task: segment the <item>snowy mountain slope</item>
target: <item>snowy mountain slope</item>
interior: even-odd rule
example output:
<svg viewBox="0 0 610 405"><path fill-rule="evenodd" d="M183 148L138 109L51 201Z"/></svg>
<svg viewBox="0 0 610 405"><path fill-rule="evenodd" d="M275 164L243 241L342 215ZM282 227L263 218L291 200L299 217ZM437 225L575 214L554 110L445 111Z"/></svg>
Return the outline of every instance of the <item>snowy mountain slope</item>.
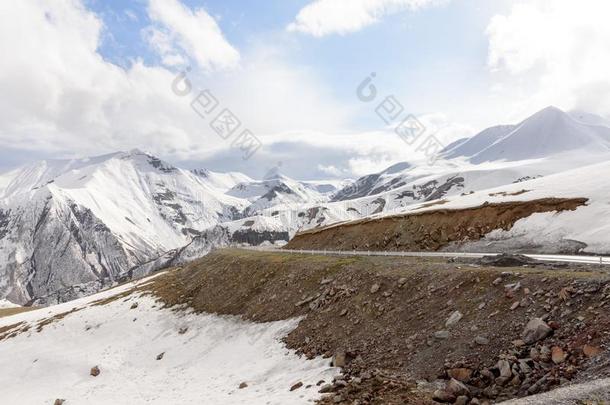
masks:
<svg viewBox="0 0 610 405"><path fill-rule="evenodd" d="M332 196L332 201L342 201L376 194L396 188L400 187L406 184L413 177L409 177L409 172L412 165L407 162L401 162L389 167L381 172L364 176L354 182L347 185Z"/></svg>
<svg viewBox="0 0 610 405"><path fill-rule="evenodd" d="M135 284L129 283L120 287L68 303L0 319L0 330L18 331L15 337L8 338L0 332L0 356L4 372L0 373L3 400L24 405L51 404L58 398L70 403L106 404L110 403L151 404L233 404L237 403L306 404L319 398L318 389L304 389L308 385L314 386L320 380L330 381L340 370L328 367L328 359L316 358L308 360L285 348L280 340L298 325L298 319L258 324L244 321L238 318L164 309L151 297L128 292ZM300 381L304 388L290 392L290 387ZM95 377L90 375L90 368L98 366L100 373ZM239 389L241 383L246 383L247 387Z"/></svg>
<svg viewBox="0 0 610 405"><path fill-rule="evenodd" d="M205 180L205 182L212 187L225 193L237 185L236 184L253 182L254 180L245 174L237 172L230 172L224 173L216 172L205 169L197 169L190 172Z"/></svg>
<svg viewBox="0 0 610 405"><path fill-rule="evenodd" d="M0 202L0 297L8 297L16 302L24 303L33 298L45 296L53 292L76 284L93 283L99 287L112 281L131 268L155 258L170 250L184 246L196 235L220 222L234 220L248 206L249 202L229 196L214 188L204 179L188 171L173 167L152 156L139 151L134 151L95 158L72 161L48 161L29 166L8 185L4 198Z"/></svg>
<svg viewBox="0 0 610 405"><path fill-rule="evenodd" d="M254 181L238 184L227 192L227 195L233 196L239 198L247 199L251 203L244 212L249 216L254 215L265 209L272 207L293 206L312 202L315 203L321 203L327 201L329 192L322 192L320 184L303 182L299 182L281 174L275 174L259 181ZM328 184L323 189L328 188Z"/></svg>
<svg viewBox="0 0 610 405"><path fill-rule="evenodd" d="M548 197L565 198L588 198L587 205L572 211L566 211L559 213L541 213L519 220L510 231L494 231L483 240L460 248L467 250L490 251L517 249L524 251L556 252L562 241L572 241L582 245L582 252L610 255L610 178L603 174L610 173L610 162L603 162L514 184L508 184L475 192L471 194L457 195L444 198L442 204L415 204L405 208L401 213L421 212L439 209L455 209L479 206L486 203L496 203L512 201L529 201ZM379 216L390 215L395 213L380 213Z"/></svg>
<svg viewBox="0 0 610 405"><path fill-rule="evenodd" d="M13 180L17 174L18 174L19 170L15 170L5 173L0 173L0 199L4 195L5 191L8 186Z"/></svg>
<svg viewBox="0 0 610 405"><path fill-rule="evenodd" d="M567 113L575 120L585 124L590 125L610 127L610 119L602 117L602 116L584 111L580 110L572 110Z"/></svg>
<svg viewBox="0 0 610 405"><path fill-rule="evenodd" d="M523 177L550 174L605 160L610 152L610 128L577 121L569 115L554 107L549 107L540 111L517 125L503 125L491 127L468 139L461 139L448 146L441 152L440 157L432 167L420 162L405 162L396 164L381 172L364 176L335 194L331 201L345 201L367 196L372 196L403 187L423 178L431 179L431 176L461 176L460 172L476 170L492 171L499 168L499 181L516 181ZM513 179L507 179L503 173L507 161L525 168L513 170L522 173ZM476 190L476 187L465 185L468 190ZM488 187L500 184L491 182Z"/></svg>
<svg viewBox="0 0 610 405"><path fill-rule="evenodd" d="M546 157L566 152L585 151L589 153L607 153L610 149L610 128L602 126L589 125L576 121L567 114L554 107L548 107L520 123L514 130L472 156L470 160L475 164L487 161L507 160L512 161Z"/></svg>
<svg viewBox="0 0 610 405"><path fill-rule="evenodd" d="M443 157L447 159L450 159L458 157L470 157L487 148L516 129L517 126L513 125L502 125L489 128L470 138L463 141L458 144L454 144L450 145L442 151Z"/></svg>

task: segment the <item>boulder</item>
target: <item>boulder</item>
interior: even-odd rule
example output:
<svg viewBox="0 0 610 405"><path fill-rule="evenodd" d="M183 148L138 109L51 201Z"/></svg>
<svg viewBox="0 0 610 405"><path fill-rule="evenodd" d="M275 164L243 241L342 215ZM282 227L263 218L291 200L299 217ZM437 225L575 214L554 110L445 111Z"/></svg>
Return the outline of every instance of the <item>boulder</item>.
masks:
<svg viewBox="0 0 610 405"><path fill-rule="evenodd" d="M468 396L459 396L454 403L454 405L467 405L469 400Z"/></svg>
<svg viewBox="0 0 610 405"><path fill-rule="evenodd" d="M445 390L445 391L456 397L464 395L468 395L470 392L467 386L461 382L453 378L452 377L446 385Z"/></svg>
<svg viewBox="0 0 610 405"><path fill-rule="evenodd" d="M449 337L449 332L445 330L441 330L434 333L434 336L435 338L441 340L450 338Z"/></svg>
<svg viewBox="0 0 610 405"><path fill-rule="evenodd" d="M471 369L467 368L455 368L447 370L447 375L451 378L455 379L462 382L467 382L469 381L471 377L473 372Z"/></svg>
<svg viewBox="0 0 610 405"><path fill-rule="evenodd" d="M336 352L331 361L331 366L334 367L341 367L341 368L345 367L346 363L346 353L342 351L337 351L339 352Z"/></svg>
<svg viewBox="0 0 610 405"><path fill-rule="evenodd" d="M301 382L299 382L295 384L290 388L290 391L293 391L302 387L303 385L303 383Z"/></svg>
<svg viewBox="0 0 610 405"><path fill-rule="evenodd" d="M512 376L512 372L510 364L507 360L499 360L496 367L497 367L500 373L500 377L502 377L507 378Z"/></svg>
<svg viewBox="0 0 610 405"><path fill-rule="evenodd" d="M553 331L546 322L539 318L532 318L527 324L522 333L522 340L527 344L532 344L545 338Z"/></svg>
<svg viewBox="0 0 610 405"><path fill-rule="evenodd" d="M594 357L598 355L603 351L600 347L586 344L583 347L583 352L586 357Z"/></svg>
<svg viewBox="0 0 610 405"><path fill-rule="evenodd" d="M474 342L478 345L487 345L489 344L489 340L486 338L482 336L476 336L474 340Z"/></svg>
<svg viewBox="0 0 610 405"><path fill-rule="evenodd" d="M552 361L556 364L560 364L564 362L567 356L567 355L561 347L555 346L551 348L551 357Z"/></svg>
<svg viewBox="0 0 610 405"><path fill-rule="evenodd" d="M445 390L438 390L434 391L432 399L435 401L443 403L453 403L456 399L456 397L450 393Z"/></svg>
<svg viewBox="0 0 610 405"><path fill-rule="evenodd" d="M446 327L449 328L453 326L459 322L462 319L463 315L460 311L454 311L447 320L445 324Z"/></svg>

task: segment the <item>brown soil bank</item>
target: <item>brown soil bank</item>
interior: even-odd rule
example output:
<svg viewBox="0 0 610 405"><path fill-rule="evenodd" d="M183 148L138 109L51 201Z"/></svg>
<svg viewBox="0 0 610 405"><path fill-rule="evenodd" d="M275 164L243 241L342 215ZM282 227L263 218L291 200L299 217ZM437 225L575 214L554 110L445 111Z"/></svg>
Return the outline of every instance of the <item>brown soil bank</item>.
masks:
<svg viewBox="0 0 610 405"><path fill-rule="evenodd" d="M596 267L554 268L549 265L527 268L496 268L466 263L448 262L439 258L347 257L261 252L225 249L160 276L145 287L169 306L189 307L209 313L237 315L256 322L272 321L304 316L303 322L286 338L287 345L307 357L323 355L343 366L344 379L301 389L321 389L329 394L321 402L348 404L429 404L437 387L414 382L420 380L448 379L449 374L463 381L472 404L497 401L547 390L583 376L586 380L603 375L609 370L605 348L610 332L610 279ZM543 318L551 327L539 342L520 342L525 325L535 317ZM456 396L446 396L446 401L460 401Z"/></svg>
<svg viewBox="0 0 610 405"><path fill-rule="evenodd" d="M487 204L476 207L455 210L443 209L350 222L298 233L287 245L286 249L367 250L401 251L418 250L436 251L453 242L477 241L493 230L498 229L510 230L517 221L536 213L557 211L574 210L588 202L586 198L561 199L556 197L528 201Z"/></svg>

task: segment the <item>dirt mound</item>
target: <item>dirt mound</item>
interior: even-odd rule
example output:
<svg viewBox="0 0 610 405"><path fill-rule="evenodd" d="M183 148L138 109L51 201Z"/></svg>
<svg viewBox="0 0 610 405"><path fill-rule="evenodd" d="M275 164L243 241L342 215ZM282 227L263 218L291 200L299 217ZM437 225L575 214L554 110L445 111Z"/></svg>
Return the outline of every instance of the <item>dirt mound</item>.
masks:
<svg viewBox="0 0 610 405"><path fill-rule="evenodd" d="M584 198L565 199L555 198L546 198L530 201L510 202L490 204L486 203L477 207L451 210L443 209L356 221L298 233L286 246L287 249L354 250L415 251L419 250L436 251L454 242L476 241L495 229L510 230L517 221L536 213L557 211L574 210L588 201Z"/></svg>
<svg viewBox="0 0 610 405"><path fill-rule="evenodd" d="M498 268L444 261L439 258L367 257L343 257L245 251L228 249L216 252L202 259L158 277L146 287L167 305L220 314L240 315L247 319L260 322L304 316L300 324L286 339L286 344L308 358L321 354L344 369L343 379L302 389L321 389L329 395L321 402L328 403L415 404L432 403L433 392L445 389L443 381L459 378L468 390L468 396L493 402L542 391L566 384L591 370L599 377L608 371L601 359L607 358L605 346L610 335L610 283L607 275L585 266L558 270L543 268ZM554 329L539 341L521 342L524 329L532 318L539 318ZM563 356L548 354L561 348ZM416 385L423 378L430 383Z"/></svg>

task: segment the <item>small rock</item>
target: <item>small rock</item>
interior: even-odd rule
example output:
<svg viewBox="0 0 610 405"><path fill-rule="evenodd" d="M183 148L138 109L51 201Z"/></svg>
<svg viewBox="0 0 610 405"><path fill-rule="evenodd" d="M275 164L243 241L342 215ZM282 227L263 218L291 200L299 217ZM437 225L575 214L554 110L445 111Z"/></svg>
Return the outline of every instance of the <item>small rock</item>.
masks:
<svg viewBox="0 0 610 405"><path fill-rule="evenodd" d="M130 309L134 309L138 307L138 302L134 302L131 306Z"/></svg>
<svg viewBox="0 0 610 405"><path fill-rule="evenodd" d="M188 331L188 327L181 327L178 332L178 333L182 335L183 334L184 334Z"/></svg>
<svg viewBox="0 0 610 405"><path fill-rule="evenodd" d="M90 373L91 376L97 377L100 373L101 372L98 366L95 366L91 368Z"/></svg>
<svg viewBox="0 0 610 405"><path fill-rule="evenodd" d="M532 318L528 323L522 333L522 337L523 341L527 344L532 344L547 337L552 331L551 327L545 322L540 318Z"/></svg>
<svg viewBox="0 0 610 405"><path fill-rule="evenodd" d="M403 287L407 282L407 279L405 278L400 278L397 283L399 287Z"/></svg>
<svg viewBox="0 0 610 405"><path fill-rule="evenodd" d="M321 280L320 284L323 285L325 285L331 283L333 281L332 278L326 278L322 280Z"/></svg>
<svg viewBox="0 0 610 405"><path fill-rule="evenodd" d="M520 306L520 302L518 301L515 302L511 305L510 310L512 311L516 309Z"/></svg>
<svg viewBox="0 0 610 405"><path fill-rule="evenodd" d="M343 309L340 313L340 316L345 316L348 312L348 310L347 309Z"/></svg>
<svg viewBox="0 0 610 405"><path fill-rule="evenodd" d="M302 387L303 385L303 383L301 382L299 382L295 384L290 388L290 391L293 391Z"/></svg>
<svg viewBox="0 0 610 405"><path fill-rule="evenodd" d="M451 379L450 379L445 388L445 392L446 391L451 394L455 397L463 395L468 395L470 392L466 385L459 381L453 378Z"/></svg>
<svg viewBox="0 0 610 405"><path fill-rule="evenodd" d="M567 355L563 350L561 347L555 346L551 348L551 357L552 361L556 364L559 364L564 362L567 356Z"/></svg>
<svg viewBox="0 0 610 405"><path fill-rule="evenodd" d="M457 397L456 402L455 400L454 405L467 405L469 400L468 396L466 396L462 395L462 396Z"/></svg>
<svg viewBox="0 0 610 405"><path fill-rule="evenodd" d="M519 368L522 374L530 374L532 371L531 367L527 364L527 361L522 359L523 360L519 360Z"/></svg>
<svg viewBox="0 0 610 405"><path fill-rule="evenodd" d="M334 367L345 367L346 363L346 356L345 352L340 351L336 353L335 354L331 361L331 366Z"/></svg>
<svg viewBox="0 0 610 405"><path fill-rule="evenodd" d="M518 340L513 340L512 343L515 347L521 347L525 346L525 342L521 339L516 339Z"/></svg>
<svg viewBox="0 0 610 405"><path fill-rule="evenodd" d="M489 344L489 340L486 338L482 336L476 336L474 340L475 343L479 345L487 345Z"/></svg>
<svg viewBox="0 0 610 405"><path fill-rule="evenodd" d="M585 344L583 348L583 352L586 357L594 357L598 355L602 352L602 349L599 347L586 344Z"/></svg>
<svg viewBox="0 0 610 405"><path fill-rule="evenodd" d="M65 400L63 399L57 399L54 401L54 405L60 405L64 404Z"/></svg>
<svg viewBox="0 0 610 405"><path fill-rule="evenodd" d="M333 385L331 384L326 384L322 385L319 391L319 393L328 393L333 391Z"/></svg>
<svg viewBox="0 0 610 405"><path fill-rule="evenodd" d="M434 391L432 399L438 402L447 403L452 403L455 401L456 397L450 393L445 390L438 390Z"/></svg>
<svg viewBox="0 0 610 405"><path fill-rule="evenodd" d="M535 361L538 361L540 358L540 352L534 347L530 349L530 358Z"/></svg>
<svg viewBox="0 0 610 405"><path fill-rule="evenodd" d="M512 373L510 363L506 360L499 360L496 367L499 369L500 373L500 377L511 377Z"/></svg>
<svg viewBox="0 0 610 405"><path fill-rule="evenodd" d="M245 382L243 382L239 384L239 389L243 389L248 387L248 384Z"/></svg>
<svg viewBox="0 0 610 405"><path fill-rule="evenodd" d="M163 352L159 354L156 358L156 360L162 360L164 356L165 352Z"/></svg>
<svg viewBox="0 0 610 405"><path fill-rule="evenodd" d="M496 278L492 283L494 285L498 285L502 282L502 278L500 277Z"/></svg>
<svg viewBox="0 0 610 405"><path fill-rule="evenodd" d="M551 349L547 346L545 345L540 348L540 358L541 360L546 362L550 360L551 360Z"/></svg>
<svg viewBox="0 0 610 405"><path fill-rule="evenodd" d="M447 375L451 378L455 379L461 382L468 382L470 379L472 375L472 370L468 368L455 368L447 370Z"/></svg>
<svg viewBox="0 0 610 405"><path fill-rule="evenodd" d="M376 283L371 286L370 291L371 294L374 294L379 291L380 287L380 285Z"/></svg>
<svg viewBox="0 0 610 405"><path fill-rule="evenodd" d="M434 333L434 337L439 340L448 339L450 335L449 332L450 331L442 330Z"/></svg>
<svg viewBox="0 0 610 405"><path fill-rule="evenodd" d="M454 326L456 324L462 319L463 315L460 311L454 311L447 320L445 324L445 326L449 328L450 327Z"/></svg>

